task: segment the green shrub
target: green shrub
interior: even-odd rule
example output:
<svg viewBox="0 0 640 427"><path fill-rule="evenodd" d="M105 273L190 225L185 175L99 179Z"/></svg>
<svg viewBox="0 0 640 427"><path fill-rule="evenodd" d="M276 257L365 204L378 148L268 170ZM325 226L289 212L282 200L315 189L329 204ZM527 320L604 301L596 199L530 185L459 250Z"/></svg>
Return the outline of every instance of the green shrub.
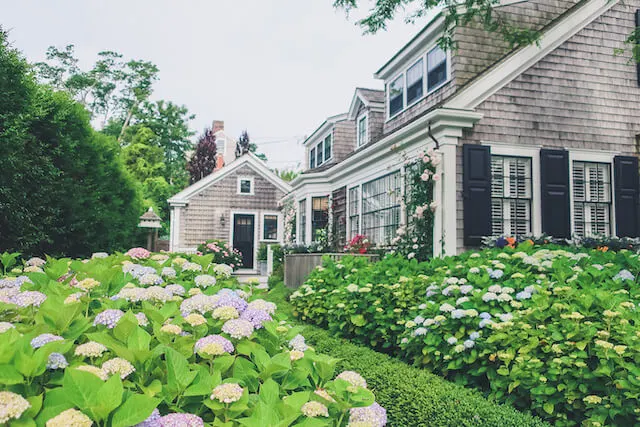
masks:
<svg viewBox="0 0 640 427"><path fill-rule="evenodd" d="M198 253L213 255L213 258L211 262L218 264L225 264L230 266L234 270L240 267L242 263L242 255L238 250L233 248L225 241L218 239L210 239L198 245Z"/></svg>
<svg viewBox="0 0 640 427"><path fill-rule="evenodd" d="M491 249L419 264L396 257L390 257L370 267L350 268L349 261L329 262L311 274L307 283L291 296L295 315L328 327L330 331L387 351L465 385L471 385L484 390L493 398L533 412L562 426L632 425L638 422L637 398L640 394L640 370L636 367L640 357L640 313L637 308L640 298L637 282L640 266L638 255L632 252L534 246L530 243L520 243L517 249Z"/></svg>

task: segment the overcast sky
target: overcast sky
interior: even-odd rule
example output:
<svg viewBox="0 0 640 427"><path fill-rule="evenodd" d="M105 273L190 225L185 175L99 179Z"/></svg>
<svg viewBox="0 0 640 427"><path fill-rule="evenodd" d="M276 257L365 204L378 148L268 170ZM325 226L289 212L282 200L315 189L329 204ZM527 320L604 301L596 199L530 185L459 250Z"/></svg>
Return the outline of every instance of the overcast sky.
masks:
<svg viewBox="0 0 640 427"><path fill-rule="evenodd" d="M188 1L154 0L112 0L108 1L66 0L0 0L0 24L10 31L10 38L31 62L42 61L48 46L74 44L83 69L89 68L95 60L97 52L104 50L118 51L128 59L142 59L154 62L160 68L160 80L156 84L152 99L164 99L186 105L196 116L191 128L199 132L215 119L224 120L227 133L236 137L244 128L268 157L270 166L279 168L294 167L301 159L301 140L312 132L326 117L347 111L355 87L382 88L382 83L373 78L373 73L418 32L425 21L410 25L398 19L384 32L374 35L362 35L362 30L355 25L355 15L348 20L343 11L333 10L332 0L212 0ZM371 3L365 0L362 5L369 7Z"/></svg>

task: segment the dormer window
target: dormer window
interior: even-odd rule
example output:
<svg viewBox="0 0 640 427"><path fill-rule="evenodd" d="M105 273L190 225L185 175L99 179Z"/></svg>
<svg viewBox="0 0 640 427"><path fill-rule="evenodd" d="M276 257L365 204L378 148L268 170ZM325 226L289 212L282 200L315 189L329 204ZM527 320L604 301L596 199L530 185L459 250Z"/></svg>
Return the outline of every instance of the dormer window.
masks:
<svg viewBox="0 0 640 427"><path fill-rule="evenodd" d="M359 147L367 143L367 115L363 115L358 119L357 124L357 146Z"/></svg>
<svg viewBox="0 0 640 427"><path fill-rule="evenodd" d="M411 104L415 101L421 98L423 94L423 77L424 73L423 62L422 58L411 67L407 71L407 105Z"/></svg>
<svg viewBox="0 0 640 427"><path fill-rule="evenodd" d="M448 81L449 77L448 66L448 54L438 46L435 46L426 53L419 57L392 80L387 85L388 118L392 118L407 108L417 103L427 95L436 90Z"/></svg>
<svg viewBox="0 0 640 427"><path fill-rule="evenodd" d="M403 74L394 80L389 86L389 115L392 116L401 111L404 107L404 89Z"/></svg>
<svg viewBox="0 0 640 427"><path fill-rule="evenodd" d="M332 135L331 133L318 143L310 150L309 159L309 166L311 169L320 166L328 161L332 158Z"/></svg>
<svg viewBox="0 0 640 427"><path fill-rule="evenodd" d="M428 85L429 92L444 83L447 79L447 63L446 65L447 58L446 53L439 47L435 47L428 53L427 57L428 69L427 73Z"/></svg>

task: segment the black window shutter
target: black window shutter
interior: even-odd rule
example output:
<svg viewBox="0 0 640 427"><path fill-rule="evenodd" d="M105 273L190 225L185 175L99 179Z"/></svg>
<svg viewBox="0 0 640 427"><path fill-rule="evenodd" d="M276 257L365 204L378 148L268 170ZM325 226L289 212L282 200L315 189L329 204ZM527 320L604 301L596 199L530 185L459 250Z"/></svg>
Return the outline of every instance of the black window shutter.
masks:
<svg viewBox="0 0 640 427"><path fill-rule="evenodd" d="M640 26L640 9L637 9L635 15L635 22L636 28L637 30ZM639 62L637 63L636 64L636 68L637 74L638 86L640 86L640 62ZM635 42L636 46L640 44L640 35L636 34L636 38Z"/></svg>
<svg viewBox="0 0 640 427"><path fill-rule="evenodd" d="M540 154L541 184L542 232L556 238L571 238L571 229L570 189L569 182L570 172L568 151L564 150L541 149Z"/></svg>
<svg viewBox="0 0 640 427"><path fill-rule="evenodd" d="M463 176L464 242L465 246L477 246L481 244L483 237L491 235L491 155L489 146L467 144L463 146Z"/></svg>
<svg viewBox="0 0 640 427"><path fill-rule="evenodd" d="M638 158L631 156L615 156L614 161L615 195L616 229L616 235L619 237L640 237L639 210L639 190L640 182L638 168Z"/></svg>

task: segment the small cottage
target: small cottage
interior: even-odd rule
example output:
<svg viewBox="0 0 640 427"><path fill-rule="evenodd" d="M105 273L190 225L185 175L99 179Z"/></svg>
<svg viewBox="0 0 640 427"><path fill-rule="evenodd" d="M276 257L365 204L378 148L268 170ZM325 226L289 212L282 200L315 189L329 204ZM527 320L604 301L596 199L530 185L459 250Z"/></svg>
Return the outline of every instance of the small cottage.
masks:
<svg viewBox="0 0 640 427"><path fill-rule="evenodd" d="M208 239L221 239L227 241L243 254L243 268L254 269L259 243L281 243L283 234L283 221L278 205L279 200L291 190L290 186L269 169L264 162L251 153L247 153L231 161L224 166L170 198L168 202L170 207L170 251L195 252L199 244Z"/></svg>

